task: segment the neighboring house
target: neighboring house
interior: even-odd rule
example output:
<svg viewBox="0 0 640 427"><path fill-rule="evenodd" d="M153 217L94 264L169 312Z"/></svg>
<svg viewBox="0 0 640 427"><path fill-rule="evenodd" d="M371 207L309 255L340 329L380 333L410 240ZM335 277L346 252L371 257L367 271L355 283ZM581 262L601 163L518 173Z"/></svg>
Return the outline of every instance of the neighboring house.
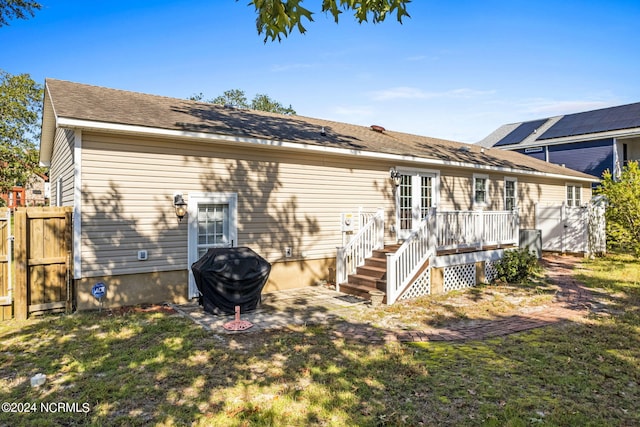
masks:
<svg viewBox="0 0 640 427"><path fill-rule="evenodd" d="M617 174L628 160L640 160L640 103L630 104L572 114L504 125L476 144L483 146L515 151L552 163L558 164L599 177L607 170Z"/></svg>
<svg viewBox="0 0 640 427"><path fill-rule="evenodd" d="M336 250L366 228L361 220L372 212L380 212L380 243L412 242L430 211L464 211L468 218L492 217L495 210L509 223L519 214L520 228L534 228L536 203L563 203L569 185L588 202L595 177L511 152L385 130L379 126L367 127L298 116L286 116L48 79L45 85L40 161L50 166L51 204L74 206L74 272L79 309L97 306L89 290L99 281L107 285L106 305L123 305L143 302L184 301L198 294L188 267L212 246L249 246L273 265L265 291L306 286L335 278ZM179 222L173 203L182 197L187 205L187 216ZM444 230L441 238L454 238L453 229ZM397 184L390 179L390 168L396 176Z"/></svg>
<svg viewBox="0 0 640 427"><path fill-rule="evenodd" d="M49 202L48 195L48 177L45 175L37 173L33 173L28 179L25 186L19 185L15 186L8 192L0 195L0 196L5 202L6 206L12 209L17 207L32 206L43 206Z"/></svg>

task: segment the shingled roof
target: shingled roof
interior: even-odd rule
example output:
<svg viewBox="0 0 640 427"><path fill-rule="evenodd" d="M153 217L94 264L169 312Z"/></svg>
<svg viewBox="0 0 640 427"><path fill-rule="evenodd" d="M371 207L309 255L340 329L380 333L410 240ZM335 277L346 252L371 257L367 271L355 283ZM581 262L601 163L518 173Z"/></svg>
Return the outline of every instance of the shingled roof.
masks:
<svg viewBox="0 0 640 427"><path fill-rule="evenodd" d="M586 180L598 181L595 177L516 153L497 149L489 149L457 142L362 126L295 115L291 116L252 110L230 108L212 104L107 88L47 78L46 85L41 148L41 160L46 162L50 159L56 125L91 129L97 126L113 124L140 133L156 130L178 131L180 136L218 135L232 141L261 140L341 149L348 154L376 153L400 156L399 160L432 161L442 164L460 167L509 170L514 172L558 175Z"/></svg>

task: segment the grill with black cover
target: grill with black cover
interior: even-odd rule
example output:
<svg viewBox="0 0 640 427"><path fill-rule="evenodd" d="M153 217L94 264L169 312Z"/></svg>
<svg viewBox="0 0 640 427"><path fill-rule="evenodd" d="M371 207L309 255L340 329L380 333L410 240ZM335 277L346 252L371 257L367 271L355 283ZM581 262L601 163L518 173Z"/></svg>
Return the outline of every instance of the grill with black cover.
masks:
<svg viewBox="0 0 640 427"><path fill-rule="evenodd" d="M200 302L206 312L214 314L233 314L235 306L239 306L242 312L255 310L261 302L261 293L270 273L271 265L263 258L248 247L236 247L232 248L211 248L198 260L191 267L197 287L201 294Z"/></svg>

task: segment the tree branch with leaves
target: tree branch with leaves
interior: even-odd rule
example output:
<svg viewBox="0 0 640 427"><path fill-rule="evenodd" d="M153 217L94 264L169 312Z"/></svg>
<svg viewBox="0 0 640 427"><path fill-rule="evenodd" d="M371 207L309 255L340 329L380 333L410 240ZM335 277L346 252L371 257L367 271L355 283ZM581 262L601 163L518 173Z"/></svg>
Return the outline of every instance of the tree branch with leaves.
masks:
<svg viewBox="0 0 640 427"><path fill-rule="evenodd" d="M15 0L0 0L0 27L9 25L7 21L14 19L28 19L35 15L35 10L39 10L42 6L37 2L33 1Z"/></svg>
<svg viewBox="0 0 640 427"><path fill-rule="evenodd" d="M303 0L251 0L248 5L253 5L257 14L256 23L258 34L265 34L265 41L281 41L282 36L287 37L295 28L303 35L306 31L303 21L313 22L313 12L302 6ZM340 15L345 11L353 14L358 23L368 22L381 23L390 15L395 14L397 21L401 24L404 17L411 18L406 7L412 0L322 0L321 11L333 16L335 23L339 22Z"/></svg>

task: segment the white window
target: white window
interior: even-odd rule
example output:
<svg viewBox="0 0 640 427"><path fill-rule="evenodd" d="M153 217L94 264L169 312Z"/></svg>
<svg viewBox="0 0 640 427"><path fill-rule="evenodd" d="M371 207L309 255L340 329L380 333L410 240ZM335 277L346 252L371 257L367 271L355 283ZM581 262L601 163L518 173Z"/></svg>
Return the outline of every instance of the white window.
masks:
<svg viewBox="0 0 640 427"><path fill-rule="evenodd" d="M567 206L574 207L581 206L581 186L579 185L567 184L566 187L567 191L567 195L566 200Z"/></svg>
<svg viewBox="0 0 640 427"><path fill-rule="evenodd" d="M474 205L482 206L486 206L489 202L488 197L489 183L489 179L488 175L473 174L473 201Z"/></svg>
<svg viewBox="0 0 640 427"><path fill-rule="evenodd" d="M56 183L56 206L60 207L61 205L62 207L62 186L63 182L62 177L59 177Z"/></svg>
<svg viewBox="0 0 640 427"><path fill-rule="evenodd" d="M505 177L504 182L504 208L509 211L515 209L517 206L517 179L515 178Z"/></svg>

